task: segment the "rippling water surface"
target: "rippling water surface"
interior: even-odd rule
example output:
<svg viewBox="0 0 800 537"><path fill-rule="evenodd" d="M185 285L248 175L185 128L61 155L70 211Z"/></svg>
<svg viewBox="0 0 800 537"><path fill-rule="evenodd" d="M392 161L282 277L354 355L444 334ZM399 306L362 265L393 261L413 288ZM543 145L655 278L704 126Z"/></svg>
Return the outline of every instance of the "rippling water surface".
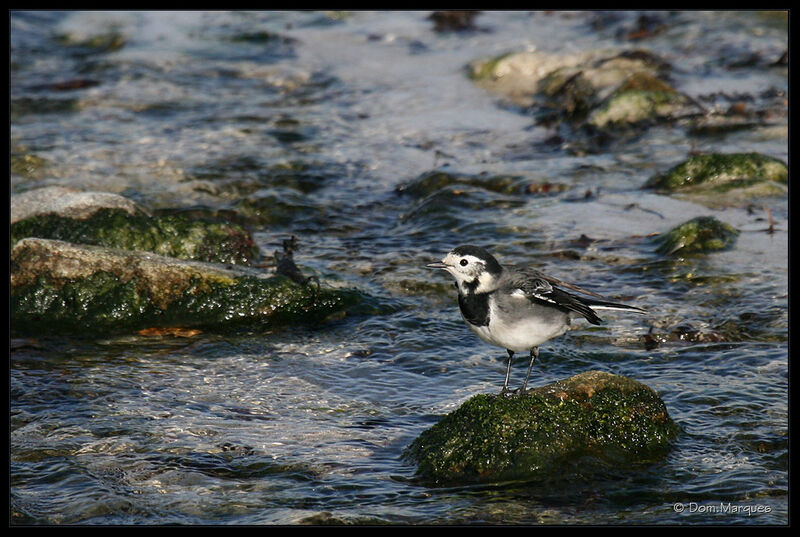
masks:
<svg viewBox="0 0 800 537"><path fill-rule="evenodd" d="M765 67L760 58L777 59L788 46L786 17L752 12L651 14L664 24L642 41L631 40L642 13L481 13L471 32L437 33L428 13L24 12L11 14L11 150L14 155L35 155L36 166L12 167L11 193L54 184L121 193L154 210L193 207L236 210L248 215L261 251L268 255L291 233L301 244L295 259L305 271L340 280L396 304L392 314L342 319L319 327L200 335L190 338L34 334L13 343L10 364L10 519L15 524L259 523L666 523L785 524L788 517L788 199L766 199L778 231L767 235L762 205L716 209L639 190L648 177L684 159L690 151L759 152L788 161L787 124L690 139L677 127L656 127L607 153L576 154L546 143L555 133L470 82L464 68L469 61L527 48L554 52L645 48L673 64L676 87L694 96L722 93L747 97L788 90L787 67ZM535 482L440 488L419 484L401 452L420 433L474 394L500 390L506 353L478 342L460 321L449 279L422 268L460 243L491 245L502 261L536 263L547 272L648 309L648 318L618 316L599 330L582 325L543 347L535 384L544 384L593 368L633 377L658 391L682 431L668 457L641 467L583 471ZM664 262L646 237L699 215L713 215L743 230L733 251ZM559 183L565 188L548 196L500 193L476 188L419 198L396 189L435 168L470 174L518 175L532 182ZM641 340L650 329L669 330L680 325L726 334L722 341L672 341L647 350ZM522 360L512 373L520 381L526 366Z"/></svg>

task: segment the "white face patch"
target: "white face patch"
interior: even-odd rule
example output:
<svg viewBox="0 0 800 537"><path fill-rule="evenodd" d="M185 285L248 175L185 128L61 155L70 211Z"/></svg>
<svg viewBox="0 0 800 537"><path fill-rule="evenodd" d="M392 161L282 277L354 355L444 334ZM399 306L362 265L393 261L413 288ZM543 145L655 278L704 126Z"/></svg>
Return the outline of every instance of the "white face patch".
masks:
<svg viewBox="0 0 800 537"><path fill-rule="evenodd" d="M470 290L477 293L489 292L496 288L495 284L496 280L494 276L487 271L484 260L472 255L456 255L451 252L441 261L447 266L446 270L454 276L459 287L464 294ZM473 284L477 279L478 285L470 288L465 284Z"/></svg>

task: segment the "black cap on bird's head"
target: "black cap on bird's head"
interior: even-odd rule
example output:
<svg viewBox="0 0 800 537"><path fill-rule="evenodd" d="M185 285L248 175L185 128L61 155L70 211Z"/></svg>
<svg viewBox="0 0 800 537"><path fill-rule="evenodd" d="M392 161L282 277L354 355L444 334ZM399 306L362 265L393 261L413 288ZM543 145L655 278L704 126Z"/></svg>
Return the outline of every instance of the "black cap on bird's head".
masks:
<svg viewBox="0 0 800 537"><path fill-rule="evenodd" d="M445 270L455 277L460 290L473 292L477 290L481 292L495 288L496 282L503 271L502 267L494 257L485 249L471 245L463 245L454 249L446 255L442 262L429 264L428 268L439 268Z"/></svg>
<svg viewBox="0 0 800 537"><path fill-rule="evenodd" d="M451 254L462 259L466 259L470 256L479 260L483 263L486 271L494 275L499 275L502 271L502 267L493 255L483 248L472 245L461 245L452 250Z"/></svg>

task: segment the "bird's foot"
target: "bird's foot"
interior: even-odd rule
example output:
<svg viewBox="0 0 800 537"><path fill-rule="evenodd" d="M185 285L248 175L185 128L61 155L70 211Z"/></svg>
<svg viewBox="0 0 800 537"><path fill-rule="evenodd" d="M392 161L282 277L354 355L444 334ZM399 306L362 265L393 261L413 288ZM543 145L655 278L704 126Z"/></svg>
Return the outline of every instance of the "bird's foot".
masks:
<svg viewBox="0 0 800 537"><path fill-rule="evenodd" d="M527 393L531 391L531 389L524 386L521 387L513 390L509 390L509 394L510 393L515 396L523 396L527 394Z"/></svg>
<svg viewBox="0 0 800 537"><path fill-rule="evenodd" d="M532 389L524 389L521 387L513 390L505 387L500 391L499 396L502 397L509 398L517 396L522 396L527 394Z"/></svg>
<svg viewBox="0 0 800 537"><path fill-rule="evenodd" d="M499 394L500 397L507 398L511 397L515 394L516 390L511 390L507 387L504 386L500 393Z"/></svg>

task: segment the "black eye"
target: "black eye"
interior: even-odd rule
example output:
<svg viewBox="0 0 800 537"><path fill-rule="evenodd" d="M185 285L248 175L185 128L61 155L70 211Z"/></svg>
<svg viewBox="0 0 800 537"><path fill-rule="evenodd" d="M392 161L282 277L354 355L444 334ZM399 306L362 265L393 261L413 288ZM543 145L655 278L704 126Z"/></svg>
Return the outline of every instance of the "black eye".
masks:
<svg viewBox="0 0 800 537"><path fill-rule="evenodd" d="M464 259L461 259L460 264L462 266L466 266L468 264L468 260Z"/></svg>

